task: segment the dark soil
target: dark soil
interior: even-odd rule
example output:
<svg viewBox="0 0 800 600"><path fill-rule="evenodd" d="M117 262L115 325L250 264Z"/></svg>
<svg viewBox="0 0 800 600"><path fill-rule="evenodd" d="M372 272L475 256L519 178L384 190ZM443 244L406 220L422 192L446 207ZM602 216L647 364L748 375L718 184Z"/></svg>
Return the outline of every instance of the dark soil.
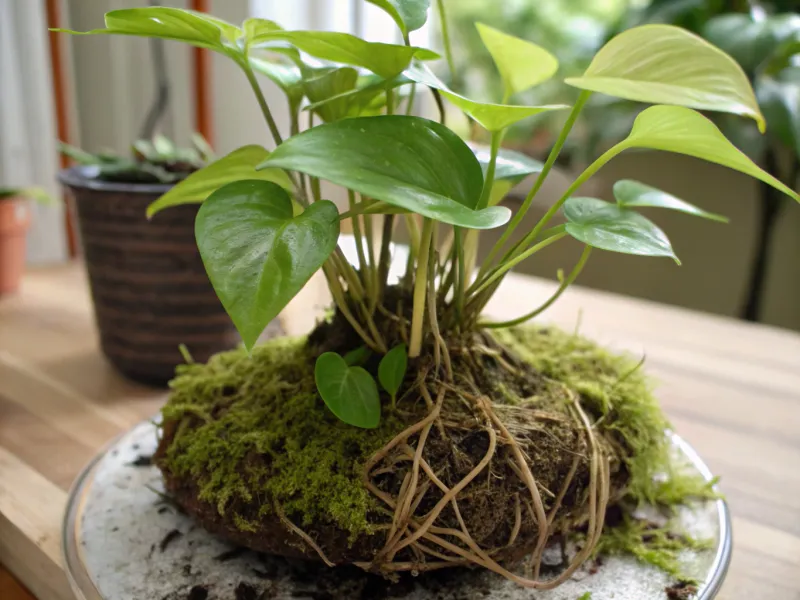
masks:
<svg viewBox="0 0 800 600"><path fill-rule="evenodd" d="M666 595L669 600L690 600L696 596L698 590L696 586L689 582L679 582L669 587L665 588Z"/></svg>
<svg viewBox="0 0 800 600"><path fill-rule="evenodd" d="M138 467L148 467L152 465L152 459L153 459L152 455L139 455L136 459L129 463L129 466Z"/></svg>

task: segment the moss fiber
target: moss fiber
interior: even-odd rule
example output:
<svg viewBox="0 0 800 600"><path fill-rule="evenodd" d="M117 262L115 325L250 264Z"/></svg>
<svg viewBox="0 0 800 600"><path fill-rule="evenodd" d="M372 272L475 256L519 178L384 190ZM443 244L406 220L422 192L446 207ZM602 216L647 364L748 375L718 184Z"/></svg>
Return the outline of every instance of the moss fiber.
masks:
<svg viewBox="0 0 800 600"><path fill-rule="evenodd" d="M314 358L305 337L275 339L255 348L249 357L243 349L219 354L205 364L183 364L171 384L172 394L163 411L164 422L177 423L177 430L161 465L179 477L191 477L200 487L200 499L214 504L221 515L229 514L241 530L253 529L254 514L237 514L237 508L257 500L263 514L273 511L276 504L300 523L329 522L350 533L352 539L371 530L369 514L375 507L374 499L361 484L363 462L407 426L385 408L379 429L362 430L340 422L324 406L316 391L313 372ZM554 329L525 327L494 333L496 339L553 384L541 387L545 391L566 386L581 396L584 407L598 420L598 428L616 444L628 471L627 501L677 505L692 497L707 497L713 493L704 481L675 472L670 465L670 446L663 432L669 426L638 363L629 357L616 355L583 338ZM628 520L628 530L608 531L604 549L610 552L629 552L672 573L671 557L677 543L671 538L669 548L645 542L660 539L658 535L635 536ZM493 394L495 401L516 404L538 400L517 398L499 385ZM666 481L654 476L660 472L672 474Z"/></svg>

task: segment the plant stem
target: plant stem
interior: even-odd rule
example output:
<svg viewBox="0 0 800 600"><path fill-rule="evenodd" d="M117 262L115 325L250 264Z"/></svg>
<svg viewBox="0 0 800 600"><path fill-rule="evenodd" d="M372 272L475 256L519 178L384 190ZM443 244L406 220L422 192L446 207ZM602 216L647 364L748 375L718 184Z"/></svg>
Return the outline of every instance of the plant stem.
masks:
<svg viewBox="0 0 800 600"><path fill-rule="evenodd" d="M544 303L541 306L527 314L509 321L501 322L494 322L482 323L481 326L488 328L504 328L516 326L534 318L549 308L576 279L583 269L591 253L592 247L587 245L584 250L579 260L568 277L563 280L554 294Z"/></svg>
<svg viewBox="0 0 800 600"><path fill-rule="evenodd" d="M437 0L437 9L441 30L446 60L451 74L451 78L455 77L455 73L456 73L448 22L444 4L444 0Z"/></svg>
<svg viewBox="0 0 800 600"><path fill-rule="evenodd" d="M455 274L455 291L454 296L457 321L462 316L464 307L464 299L468 278L466 271L465 254L463 243L463 234L460 228L455 228L454 249L456 255Z"/></svg>
<svg viewBox="0 0 800 600"><path fill-rule="evenodd" d="M417 86L416 82L411 84L411 90L408 99L406 109L406 115L408 116L412 115L413 111L416 94Z"/></svg>
<svg viewBox="0 0 800 600"><path fill-rule="evenodd" d="M359 264L359 270L364 281L364 285L368 287L367 274L367 262L363 247L363 237L361 228L360 217L354 214L351 220ZM349 209L352 211L355 205L355 192L348 190L348 197Z"/></svg>
<svg viewBox="0 0 800 600"><path fill-rule="evenodd" d="M491 133L491 149L490 160L484 180L484 183L480 199L477 206L478 211L488 206L494 181L495 175L497 158L505 130L500 130Z"/></svg>
<svg viewBox="0 0 800 600"><path fill-rule="evenodd" d="M388 284L388 277L391 261L391 240L394 229L394 225L395 215L384 215L381 243L381 248L379 256L378 273L378 278L381 289L381 295Z"/></svg>
<svg viewBox="0 0 800 600"><path fill-rule="evenodd" d="M484 262L481 274L490 268L494 259L504 247L529 210L534 198L539 191L552 168L562 149L570 132L574 125L581 111L591 95L591 92L583 91L579 96L546 161L544 166L535 183L519 210L512 219L499 240L493 247Z"/></svg>
<svg viewBox="0 0 800 600"><path fill-rule="evenodd" d="M409 350L409 358L419 357L422 346L428 268L429 264L429 253L433 232L433 221L426 217L423 222L423 228L417 252L417 266L415 275L413 301L413 309Z"/></svg>
<svg viewBox="0 0 800 600"><path fill-rule="evenodd" d="M257 98L261 110L266 120L271 134L276 146L282 144L283 140L271 112L265 97L251 68L247 65L241 65L253 90Z"/></svg>
<svg viewBox="0 0 800 600"><path fill-rule="evenodd" d="M566 236L566 232L559 232L547 238L515 257L506 262L500 266L488 277L470 293L474 297L497 280L508 271L521 262L534 254L544 248Z"/></svg>

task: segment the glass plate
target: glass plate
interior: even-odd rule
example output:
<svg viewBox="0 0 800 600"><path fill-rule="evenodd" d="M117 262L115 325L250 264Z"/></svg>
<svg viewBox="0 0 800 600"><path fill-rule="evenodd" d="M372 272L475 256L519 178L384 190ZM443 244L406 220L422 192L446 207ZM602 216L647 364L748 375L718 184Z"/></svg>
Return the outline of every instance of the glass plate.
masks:
<svg viewBox="0 0 800 600"><path fill-rule="evenodd" d="M396 600L462 599L549 600L574 600L591 591L591 600L665 600L664 588L673 583L663 572L639 563L631 557L608 557L598 566L587 565L559 588L546 592L525 590L489 572L463 569L405 578L399 588L357 569L330 569L316 563L284 560L238 549L201 529L159 495L162 489L160 473L154 466L135 464L154 452L156 445L155 425L145 421L121 436L84 468L70 492L63 532L63 549L68 577L78 600L236 600L245 599L316 600L392 598ZM685 572L699 580L697 600L714 599L726 574L731 554L731 526L727 505L721 499L678 510L678 525L693 536L714 541L712 550L685 553L681 558ZM709 480L712 474L692 448L677 435L671 434L677 456Z"/></svg>

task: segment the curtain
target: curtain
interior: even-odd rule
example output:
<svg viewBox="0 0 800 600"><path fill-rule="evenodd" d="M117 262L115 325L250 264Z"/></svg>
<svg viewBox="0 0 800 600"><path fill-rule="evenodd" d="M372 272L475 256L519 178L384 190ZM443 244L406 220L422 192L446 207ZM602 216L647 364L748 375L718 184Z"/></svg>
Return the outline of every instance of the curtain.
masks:
<svg viewBox="0 0 800 600"><path fill-rule="evenodd" d="M61 198L55 178L57 171L56 136L44 2L35 1L0 0L0 184L8 186L41 186L54 198ZM66 233L64 225L63 206L59 203L53 206L33 205L33 225L28 235L28 261L32 263L48 263L66 259Z"/></svg>

